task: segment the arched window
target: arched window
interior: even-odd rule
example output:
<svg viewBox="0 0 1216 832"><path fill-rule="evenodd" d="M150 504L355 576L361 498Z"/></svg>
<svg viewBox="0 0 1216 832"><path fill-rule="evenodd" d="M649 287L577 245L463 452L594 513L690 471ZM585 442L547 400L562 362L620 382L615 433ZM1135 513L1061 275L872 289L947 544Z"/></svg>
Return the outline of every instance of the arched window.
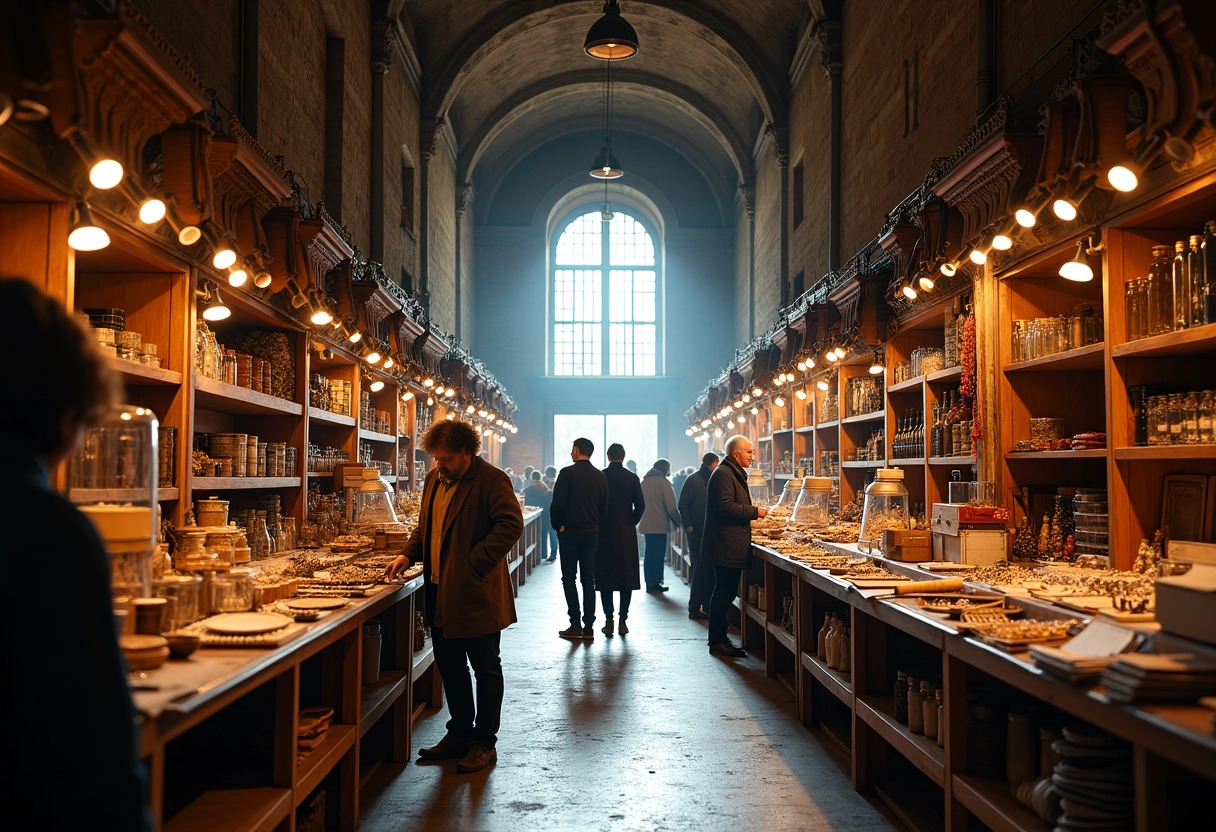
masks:
<svg viewBox="0 0 1216 832"><path fill-rule="evenodd" d="M661 370L658 352L660 298L655 246L651 234L639 220L618 210L609 222L604 222L598 210L575 217L560 231L553 252L552 338L551 367L555 376L657 376Z"/></svg>

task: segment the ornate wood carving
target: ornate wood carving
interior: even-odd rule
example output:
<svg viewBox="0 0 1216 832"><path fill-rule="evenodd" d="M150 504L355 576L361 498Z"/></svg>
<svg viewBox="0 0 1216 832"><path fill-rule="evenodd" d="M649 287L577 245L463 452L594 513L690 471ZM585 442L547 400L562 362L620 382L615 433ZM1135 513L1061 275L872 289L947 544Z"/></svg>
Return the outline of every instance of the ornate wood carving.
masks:
<svg viewBox="0 0 1216 832"><path fill-rule="evenodd" d="M165 130L161 136L163 166L162 183L166 197L172 198L182 219L195 226L214 216L215 200L213 180L209 167L212 138L209 132L199 123L193 121L186 124L174 125Z"/></svg>
<svg viewBox="0 0 1216 832"><path fill-rule="evenodd" d="M234 233L241 252L253 255L264 268L269 265L270 253L260 219L291 194L281 159L271 159L262 147L233 118L231 122L232 135L212 137L208 158L216 199L216 218L224 228Z"/></svg>
<svg viewBox="0 0 1216 832"><path fill-rule="evenodd" d="M1144 88L1147 107L1145 121L1141 129L1142 140L1155 146L1159 143L1166 155L1178 162L1189 162L1194 156L1193 138L1203 123L1213 127L1213 105L1216 101L1216 62L1205 48L1216 42L1216 23L1208 0L1172 0L1166 3L1147 0L1121 0L1107 10L1097 43L1101 48L1122 59Z"/></svg>

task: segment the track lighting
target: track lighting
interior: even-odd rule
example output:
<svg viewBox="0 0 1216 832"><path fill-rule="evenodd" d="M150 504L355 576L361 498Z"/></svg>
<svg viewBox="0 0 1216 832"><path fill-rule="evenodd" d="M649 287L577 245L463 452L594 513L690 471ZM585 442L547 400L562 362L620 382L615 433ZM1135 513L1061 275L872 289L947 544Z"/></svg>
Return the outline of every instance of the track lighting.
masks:
<svg viewBox="0 0 1216 832"><path fill-rule="evenodd" d="M950 261L946 261L940 264L939 270L945 277L953 277L957 272L957 268L956 264Z"/></svg>
<svg viewBox="0 0 1216 832"><path fill-rule="evenodd" d="M310 320L314 325L322 326L333 322L333 316L314 290L309 293Z"/></svg>
<svg viewBox="0 0 1216 832"><path fill-rule="evenodd" d="M186 246L192 246L202 238L202 232L199 227L183 221L177 211L175 205L168 205L167 220L176 234L179 244Z"/></svg>
<svg viewBox="0 0 1216 832"><path fill-rule="evenodd" d="M816 381L816 387L820 390L826 392L829 388L829 384L826 378L821 378Z"/></svg>
<svg viewBox="0 0 1216 832"><path fill-rule="evenodd" d="M75 206L75 217L72 228L67 240L69 246L73 249L79 251L95 251L107 247L110 243L110 239L106 231L95 224L88 206L83 200L78 200Z"/></svg>
<svg viewBox="0 0 1216 832"><path fill-rule="evenodd" d="M1051 200L1051 194L1047 192L1038 192L1031 197L1020 207L1015 212L1015 221L1024 228L1033 228L1036 224L1038 215L1043 208Z"/></svg>
<svg viewBox="0 0 1216 832"><path fill-rule="evenodd" d="M402 395L402 401L407 402L413 399L415 394L412 390L406 389Z"/></svg>
<svg viewBox="0 0 1216 832"><path fill-rule="evenodd" d="M235 263L237 259L237 253L227 244L221 243L219 248L215 249L212 259L212 263L215 268L221 270L227 269Z"/></svg>
<svg viewBox="0 0 1216 832"><path fill-rule="evenodd" d="M1077 207L1069 200L1065 198L1058 198L1052 204L1053 213L1061 220L1070 221L1075 219L1077 215Z"/></svg>
<svg viewBox="0 0 1216 832"><path fill-rule="evenodd" d="M838 360L838 358L833 347L833 349L826 350L824 357L827 362L834 363Z"/></svg>
<svg viewBox="0 0 1216 832"><path fill-rule="evenodd" d="M469 404L466 408L466 413L469 414L473 414L475 411L475 406L471 404Z"/></svg>
<svg viewBox="0 0 1216 832"><path fill-rule="evenodd" d="M785 401L783 397L777 396L774 400L775 405L780 408L785 406Z"/></svg>
<svg viewBox="0 0 1216 832"><path fill-rule="evenodd" d="M977 265L984 265L987 261L987 253L978 247L973 249L972 249L968 256L971 262Z"/></svg>
<svg viewBox="0 0 1216 832"><path fill-rule="evenodd" d="M993 237L992 246L995 250L1006 251L1012 247L1013 240L1007 233L998 233Z"/></svg>
<svg viewBox="0 0 1216 832"><path fill-rule="evenodd" d="M373 366L379 364L382 356L378 350L373 345L364 357L367 362Z"/></svg>
<svg viewBox="0 0 1216 832"><path fill-rule="evenodd" d="M747 404L751 402L751 397L750 393L745 393L741 400L743 404Z"/></svg>
<svg viewBox="0 0 1216 832"><path fill-rule="evenodd" d="M450 398L454 395L455 391L453 387L448 387L443 394L445 398Z"/></svg>
<svg viewBox="0 0 1216 832"><path fill-rule="evenodd" d="M841 345L837 345L833 351L836 356L837 360L843 360L847 355L847 350Z"/></svg>
<svg viewBox="0 0 1216 832"><path fill-rule="evenodd" d="M693 430L691 427L687 428L686 427L685 435L689 437L693 436Z"/></svg>
<svg viewBox="0 0 1216 832"><path fill-rule="evenodd" d="M801 401L805 401L808 397L808 394L804 388L800 388L795 392L795 396Z"/></svg>
<svg viewBox="0 0 1216 832"><path fill-rule="evenodd" d="M429 376L424 379L422 383L424 387L430 388L434 386L436 382Z"/></svg>
<svg viewBox="0 0 1216 832"><path fill-rule="evenodd" d="M872 362L867 371L872 375L881 375L885 370L885 365L878 349L874 349Z"/></svg>
<svg viewBox="0 0 1216 832"><path fill-rule="evenodd" d="M744 416L741 415L737 417L737 423L741 425L745 423L745 421L746 421Z"/></svg>
<svg viewBox="0 0 1216 832"><path fill-rule="evenodd" d="M750 412L754 417L754 415L758 415L759 411L757 406L753 406L750 411Z"/></svg>
<svg viewBox="0 0 1216 832"><path fill-rule="evenodd" d="M382 369L386 370L390 370L394 366L395 362L391 356L390 356L385 359Z"/></svg>
<svg viewBox="0 0 1216 832"><path fill-rule="evenodd" d="M247 282L248 276L245 270L238 268L229 271L228 280L229 284L234 287L238 287L242 286Z"/></svg>
<svg viewBox="0 0 1216 832"><path fill-rule="evenodd" d="M711 419L703 419L700 424L701 428L708 428L711 423Z"/></svg>
<svg viewBox="0 0 1216 832"><path fill-rule="evenodd" d="M931 272L926 272L918 277L917 281L920 291L928 292L934 288L935 282Z"/></svg>
<svg viewBox="0 0 1216 832"><path fill-rule="evenodd" d="M371 392L379 392L384 388L385 384L384 380L377 379L372 381L369 387Z"/></svg>
<svg viewBox="0 0 1216 832"><path fill-rule="evenodd" d="M264 289L270 286L273 280L272 276L268 271L260 270L255 273L254 284L258 289Z"/></svg>
<svg viewBox="0 0 1216 832"><path fill-rule="evenodd" d="M757 398L763 395L763 390L760 386L755 386L752 391L752 396Z"/></svg>
<svg viewBox="0 0 1216 832"><path fill-rule="evenodd" d="M103 190L112 189L122 181L124 170L121 163L113 159L103 158L93 163L89 171L89 181L96 188Z"/></svg>
<svg viewBox="0 0 1216 832"><path fill-rule="evenodd" d="M356 329L352 329L350 333L347 337L349 342L353 344L358 343L362 340L363 336L361 332Z"/></svg>
<svg viewBox="0 0 1216 832"><path fill-rule="evenodd" d="M916 287L910 282L906 282L900 288L900 292L907 300L916 300L918 293Z"/></svg>
<svg viewBox="0 0 1216 832"><path fill-rule="evenodd" d="M426 400L426 405L429 407L435 405L435 400L432 396L428 396Z"/></svg>
<svg viewBox="0 0 1216 832"><path fill-rule="evenodd" d="M220 296L218 287L208 282L201 293L204 304L201 316L208 321L220 321L229 318L232 312L223 302Z"/></svg>
<svg viewBox="0 0 1216 832"><path fill-rule="evenodd" d="M1059 269L1058 274L1065 279L1076 282L1087 282L1092 281L1094 276L1092 268L1088 262L1088 254L1099 250L1090 248L1091 238L1078 241L1076 254L1073 259L1062 264Z"/></svg>

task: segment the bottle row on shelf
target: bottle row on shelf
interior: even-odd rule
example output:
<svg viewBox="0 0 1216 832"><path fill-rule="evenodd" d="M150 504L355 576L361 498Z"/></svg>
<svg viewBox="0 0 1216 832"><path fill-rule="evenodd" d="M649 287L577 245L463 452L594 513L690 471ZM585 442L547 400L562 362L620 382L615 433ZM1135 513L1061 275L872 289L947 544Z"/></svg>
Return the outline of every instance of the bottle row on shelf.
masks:
<svg viewBox="0 0 1216 832"><path fill-rule="evenodd" d="M1127 337L1129 341L1216 322L1216 219L1206 223L1204 232L1176 242L1172 248L1166 245L1154 246L1147 277L1134 277L1124 283Z"/></svg>

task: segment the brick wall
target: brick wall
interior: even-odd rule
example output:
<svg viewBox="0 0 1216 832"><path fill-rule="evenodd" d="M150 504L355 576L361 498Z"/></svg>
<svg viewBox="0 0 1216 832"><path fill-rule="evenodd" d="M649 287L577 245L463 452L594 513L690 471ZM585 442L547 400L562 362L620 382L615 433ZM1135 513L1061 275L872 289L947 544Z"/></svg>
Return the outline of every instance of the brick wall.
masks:
<svg viewBox="0 0 1216 832"><path fill-rule="evenodd" d="M370 20L369 5L358 0L343 0L335 3L345 39L345 91L342 145L342 162L343 180L341 216L356 245L366 254L370 246L370 144L371 68Z"/></svg>
<svg viewBox="0 0 1216 832"><path fill-rule="evenodd" d="M203 79L206 86L215 90L218 102L235 115L239 109L240 0L210 0L206 3L186 3L179 0L140 0L138 7L151 23L191 65Z"/></svg>
<svg viewBox="0 0 1216 832"><path fill-rule="evenodd" d="M736 200L735 210L734 253L733 263L734 273L733 289L734 325L734 339L731 346L746 344L752 338L749 329L751 301L750 297L749 274L752 242L750 238L750 223L742 197Z"/></svg>
<svg viewBox="0 0 1216 832"><path fill-rule="evenodd" d="M755 324L757 334L762 333L775 321L781 298L781 178L787 171L778 165L773 148L766 143L756 162L755 265Z"/></svg>
<svg viewBox="0 0 1216 832"><path fill-rule="evenodd" d="M905 0L897 4L846 4L843 30L842 119L842 259L846 259L875 237L883 224L885 214L921 183L934 157L951 153L974 123L976 39L976 15L974 2L923 3ZM904 62L919 57L919 124L904 136Z"/></svg>
<svg viewBox="0 0 1216 832"><path fill-rule="evenodd" d="M828 271L828 233L830 193L830 84L821 67L816 52L792 94L790 120L790 171L800 161L804 167L804 216L801 224L794 228L791 211L788 272L792 277L802 271L808 287ZM794 197L791 191L791 206Z"/></svg>
<svg viewBox="0 0 1216 832"><path fill-rule="evenodd" d="M438 141L436 152L428 163L429 247L428 280L431 303L430 309L432 320L444 331L452 333L455 326L455 223L455 160L444 141Z"/></svg>

